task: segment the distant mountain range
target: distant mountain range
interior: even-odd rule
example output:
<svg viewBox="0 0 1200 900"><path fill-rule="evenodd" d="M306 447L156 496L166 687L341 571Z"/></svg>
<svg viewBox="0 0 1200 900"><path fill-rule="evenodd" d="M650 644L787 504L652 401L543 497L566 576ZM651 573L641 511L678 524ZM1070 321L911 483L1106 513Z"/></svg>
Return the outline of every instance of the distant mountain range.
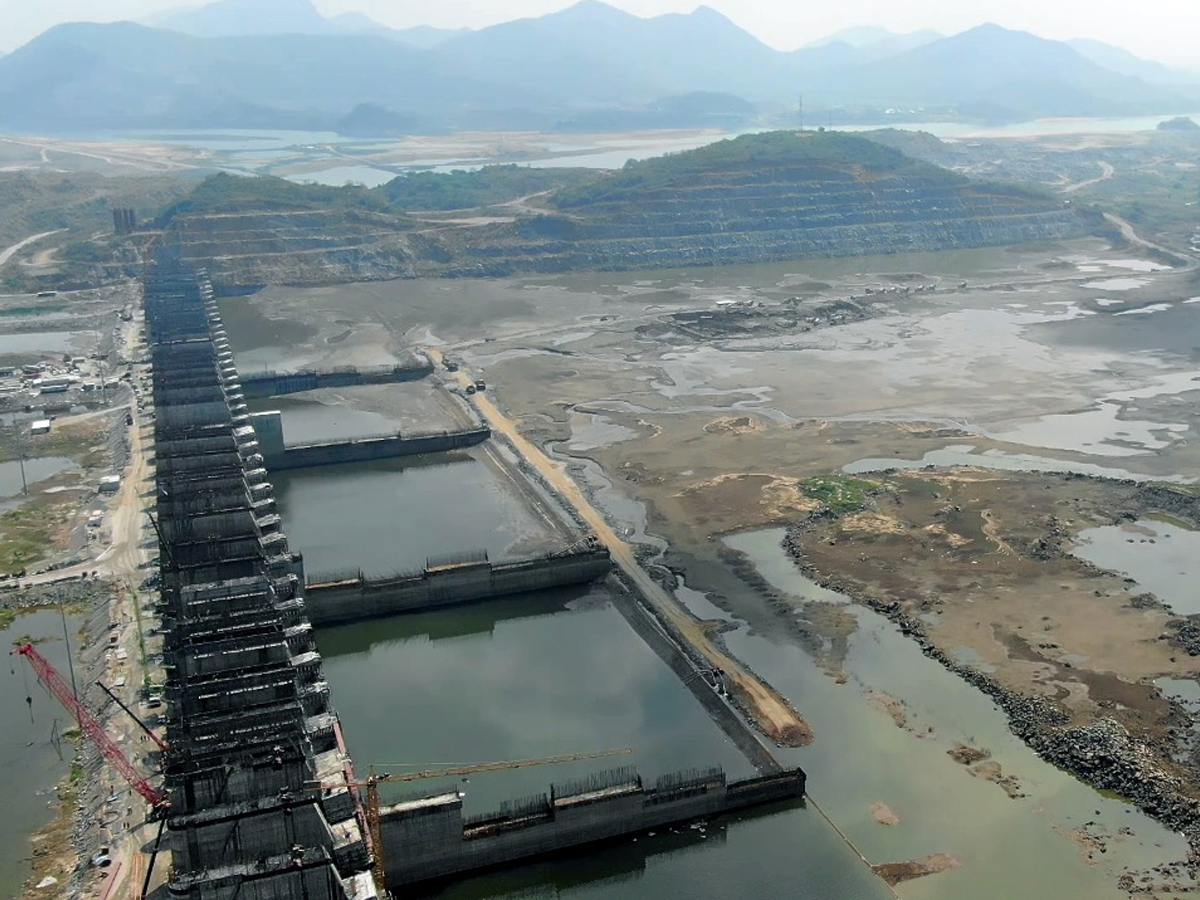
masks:
<svg viewBox="0 0 1200 900"><path fill-rule="evenodd" d="M1036 117L1176 113L1200 108L1200 84L1163 67L1104 44L1077 42L1075 46L988 24L950 37L927 31L901 35L874 28L850 29L794 52L775 51L710 8L643 19L593 0L541 17L513 21L478 30L390 29L357 12L325 18L306 0L221 0L210 5L160 16L153 25L72 23L55 27L0 60L0 129L62 132L162 128L331 128L351 120L357 133L374 121L423 133L460 129L543 130L711 126L729 128L794 121L798 95L819 124L948 118L1012 122Z"/></svg>
<svg viewBox="0 0 1200 900"><path fill-rule="evenodd" d="M347 34L368 34L390 38L415 47L428 48L470 29L443 29L425 26L401 30L389 28L361 12L353 11L326 18L307 0L217 0L207 5L170 10L145 19L143 23L154 27L202 37L220 37L291 34L322 35Z"/></svg>

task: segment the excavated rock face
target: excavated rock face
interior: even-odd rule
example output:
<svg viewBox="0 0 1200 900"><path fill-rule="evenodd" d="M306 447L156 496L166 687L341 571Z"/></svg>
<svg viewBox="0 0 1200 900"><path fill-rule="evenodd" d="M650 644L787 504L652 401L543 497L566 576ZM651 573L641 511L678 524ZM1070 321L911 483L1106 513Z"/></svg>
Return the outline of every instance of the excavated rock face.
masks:
<svg viewBox="0 0 1200 900"><path fill-rule="evenodd" d="M1098 229L1098 219L1055 197L1018 187L976 182L852 135L782 134L747 136L692 152L631 165L550 197L544 214L470 221L424 220L410 214L352 210L252 211L183 216L173 224L185 258L206 265L218 281L242 283L314 283L430 275L483 275L733 264L794 259L985 247L1080 237Z"/></svg>

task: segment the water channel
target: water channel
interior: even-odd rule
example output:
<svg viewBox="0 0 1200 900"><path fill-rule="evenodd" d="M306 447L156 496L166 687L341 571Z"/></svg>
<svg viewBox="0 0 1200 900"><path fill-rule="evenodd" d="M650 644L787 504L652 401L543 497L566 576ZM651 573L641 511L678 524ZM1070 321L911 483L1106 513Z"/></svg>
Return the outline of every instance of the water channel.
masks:
<svg viewBox="0 0 1200 900"><path fill-rule="evenodd" d="M752 774L749 764L663 662L640 640L599 588L544 593L469 607L323 630L318 637L332 694L351 752L360 767L370 763L408 763L426 767L462 762L535 757L629 747L632 755L473 776L467 780L417 782L399 796L461 788L467 814L496 808L501 801L545 792L550 784L604 769L633 764L647 780L669 771L720 764L732 778ZM746 896L795 896L849 900L889 897L887 889L813 809L795 805L772 813L732 817L716 825L624 841L592 852L467 880L440 893L451 898L588 896L658 898L674 891L698 900ZM383 686L383 690L361 690L367 684Z"/></svg>
<svg viewBox="0 0 1200 900"><path fill-rule="evenodd" d="M901 896L937 900L965 897L1003 900L1016 896L1053 897L1057 900L1124 897L1115 880L1124 865L1139 868L1186 857L1184 841L1122 801L1105 798L1067 774L1044 763L1008 731L1005 716L990 699L925 656L886 619L853 604L845 608L857 621L843 666L849 678L843 685L822 671L803 649L787 641L753 634L744 628L725 636L728 647L797 704L818 735L812 747L781 754L806 766L812 795L870 859L908 859L931 853L950 853L963 867L901 885ZM796 597L830 603L830 592L811 583L790 564L781 546L782 528L729 537L726 544L744 554L773 586ZM954 761L948 754L958 742L986 750L1027 797L1011 798L1000 786ZM1113 835L1106 854L1089 859L1082 838L1089 833ZM901 821L895 828L878 825L868 813L873 803L884 803Z"/></svg>

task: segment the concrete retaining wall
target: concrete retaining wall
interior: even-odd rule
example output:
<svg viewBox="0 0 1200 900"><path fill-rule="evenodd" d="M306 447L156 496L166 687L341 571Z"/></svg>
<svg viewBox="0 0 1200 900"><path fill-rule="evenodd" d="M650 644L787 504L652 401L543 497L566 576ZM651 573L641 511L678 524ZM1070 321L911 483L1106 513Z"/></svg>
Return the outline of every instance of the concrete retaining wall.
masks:
<svg viewBox="0 0 1200 900"><path fill-rule="evenodd" d="M417 364L366 370L350 367L327 370L304 370L288 373L269 372L242 376L239 381L244 398L263 398L326 388L413 381L422 379L433 373L433 364L426 359Z"/></svg>
<svg viewBox="0 0 1200 900"><path fill-rule="evenodd" d="M360 576L335 582L312 582L306 587L306 601L309 620L317 626L399 614L522 593L586 583L602 578L611 570L611 559L606 547L552 557L493 565L486 561L427 568L418 575L381 579L365 579Z"/></svg>
<svg viewBox="0 0 1200 900"><path fill-rule="evenodd" d="M425 435L405 436L401 435L289 446L285 447L281 456L273 456L264 451L264 460L269 471L276 471L339 464L451 451L478 445L490 437L490 429L483 427Z"/></svg>
<svg viewBox="0 0 1200 900"><path fill-rule="evenodd" d="M803 797L806 779L803 770L796 769L726 785L724 774L717 772L661 780L654 788L643 788L640 779L566 796L552 795L523 801L518 808L503 808L495 814L464 821L461 798L454 793L402 803L381 811L381 833L387 881L390 887L455 876L588 844L644 832L757 805Z"/></svg>

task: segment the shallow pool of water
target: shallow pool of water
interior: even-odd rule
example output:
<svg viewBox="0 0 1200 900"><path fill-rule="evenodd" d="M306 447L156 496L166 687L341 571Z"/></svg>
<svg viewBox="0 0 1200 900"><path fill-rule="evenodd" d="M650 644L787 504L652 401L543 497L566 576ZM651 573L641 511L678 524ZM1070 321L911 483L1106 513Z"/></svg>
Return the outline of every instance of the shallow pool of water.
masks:
<svg viewBox="0 0 1200 900"><path fill-rule="evenodd" d="M620 425L603 415L578 412L572 412L570 416L571 438L567 445L568 450L581 452L586 451L637 438L637 432L627 427Z"/></svg>
<svg viewBox="0 0 1200 900"><path fill-rule="evenodd" d="M362 568L369 576L421 569L429 558L466 551L487 550L493 562L523 556L547 548L550 535L547 526L511 494L512 488L487 465L468 454L453 453L279 472L270 475L291 548L303 552L308 575Z"/></svg>
<svg viewBox="0 0 1200 900"><path fill-rule="evenodd" d="M95 339L95 334L90 332L25 332L19 333L0 334L0 355L15 354L57 354L77 350Z"/></svg>
<svg viewBox="0 0 1200 900"><path fill-rule="evenodd" d="M315 400L290 397L251 400L249 405L254 411L275 410L281 412L285 445L357 438L393 434L400 430L399 422L382 414L358 409L342 404L325 403Z"/></svg>
<svg viewBox="0 0 1200 900"><path fill-rule="evenodd" d="M858 460L843 467L843 471L853 475L890 469L917 468L928 466L971 466L1008 471L1032 471L1058 473L1068 472L1114 478L1126 478L1140 480L1153 480L1152 477L1115 467L1061 460L1032 454L1014 453L993 449L976 452L974 445L952 445L941 449L930 451L918 459L886 458L869 458ZM1171 476L1165 480L1184 482L1192 480L1181 476Z"/></svg>
<svg viewBox="0 0 1200 900"><path fill-rule="evenodd" d="M1184 615L1200 614L1200 596L1195 589L1200 574L1200 533L1166 522L1143 518L1135 523L1089 529L1080 533L1073 554L1098 566L1134 578L1139 589L1153 593L1177 613Z"/></svg>
<svg viewBox="0 0 1200 900"><path fill-rule="evenodd" d="M10 656L10 671L0 692L0 719L5 725L0 731L0 785L4 798L4 814L0 819L0 894L10 897L19 895L21 883L29 874L29 859L33 848L27 839L31 833L51 820L58 804L53 787L68 773L74 750L73 742L61 741L61 756L51 739L56 729L60 732L75 725L68 714L39 684L25 660ZM38 641L38 651L57 668L67 670L66 645L63 639L63 622L59 611L45 611L18 617L11 628L0 630L0 646L11 649L17 638L28 637ZM78 620L67 618L67 630L74 645L79 626Z"/></svg>
<svg viewBox="0 0 1200 900"><path fill-rule="evenodd" d="M22 493L24 484L30 485L76 467L76 463L72 459L63 457L38 457L22 461L16 460L0 463L0 497L13 497Z"/></svg>

